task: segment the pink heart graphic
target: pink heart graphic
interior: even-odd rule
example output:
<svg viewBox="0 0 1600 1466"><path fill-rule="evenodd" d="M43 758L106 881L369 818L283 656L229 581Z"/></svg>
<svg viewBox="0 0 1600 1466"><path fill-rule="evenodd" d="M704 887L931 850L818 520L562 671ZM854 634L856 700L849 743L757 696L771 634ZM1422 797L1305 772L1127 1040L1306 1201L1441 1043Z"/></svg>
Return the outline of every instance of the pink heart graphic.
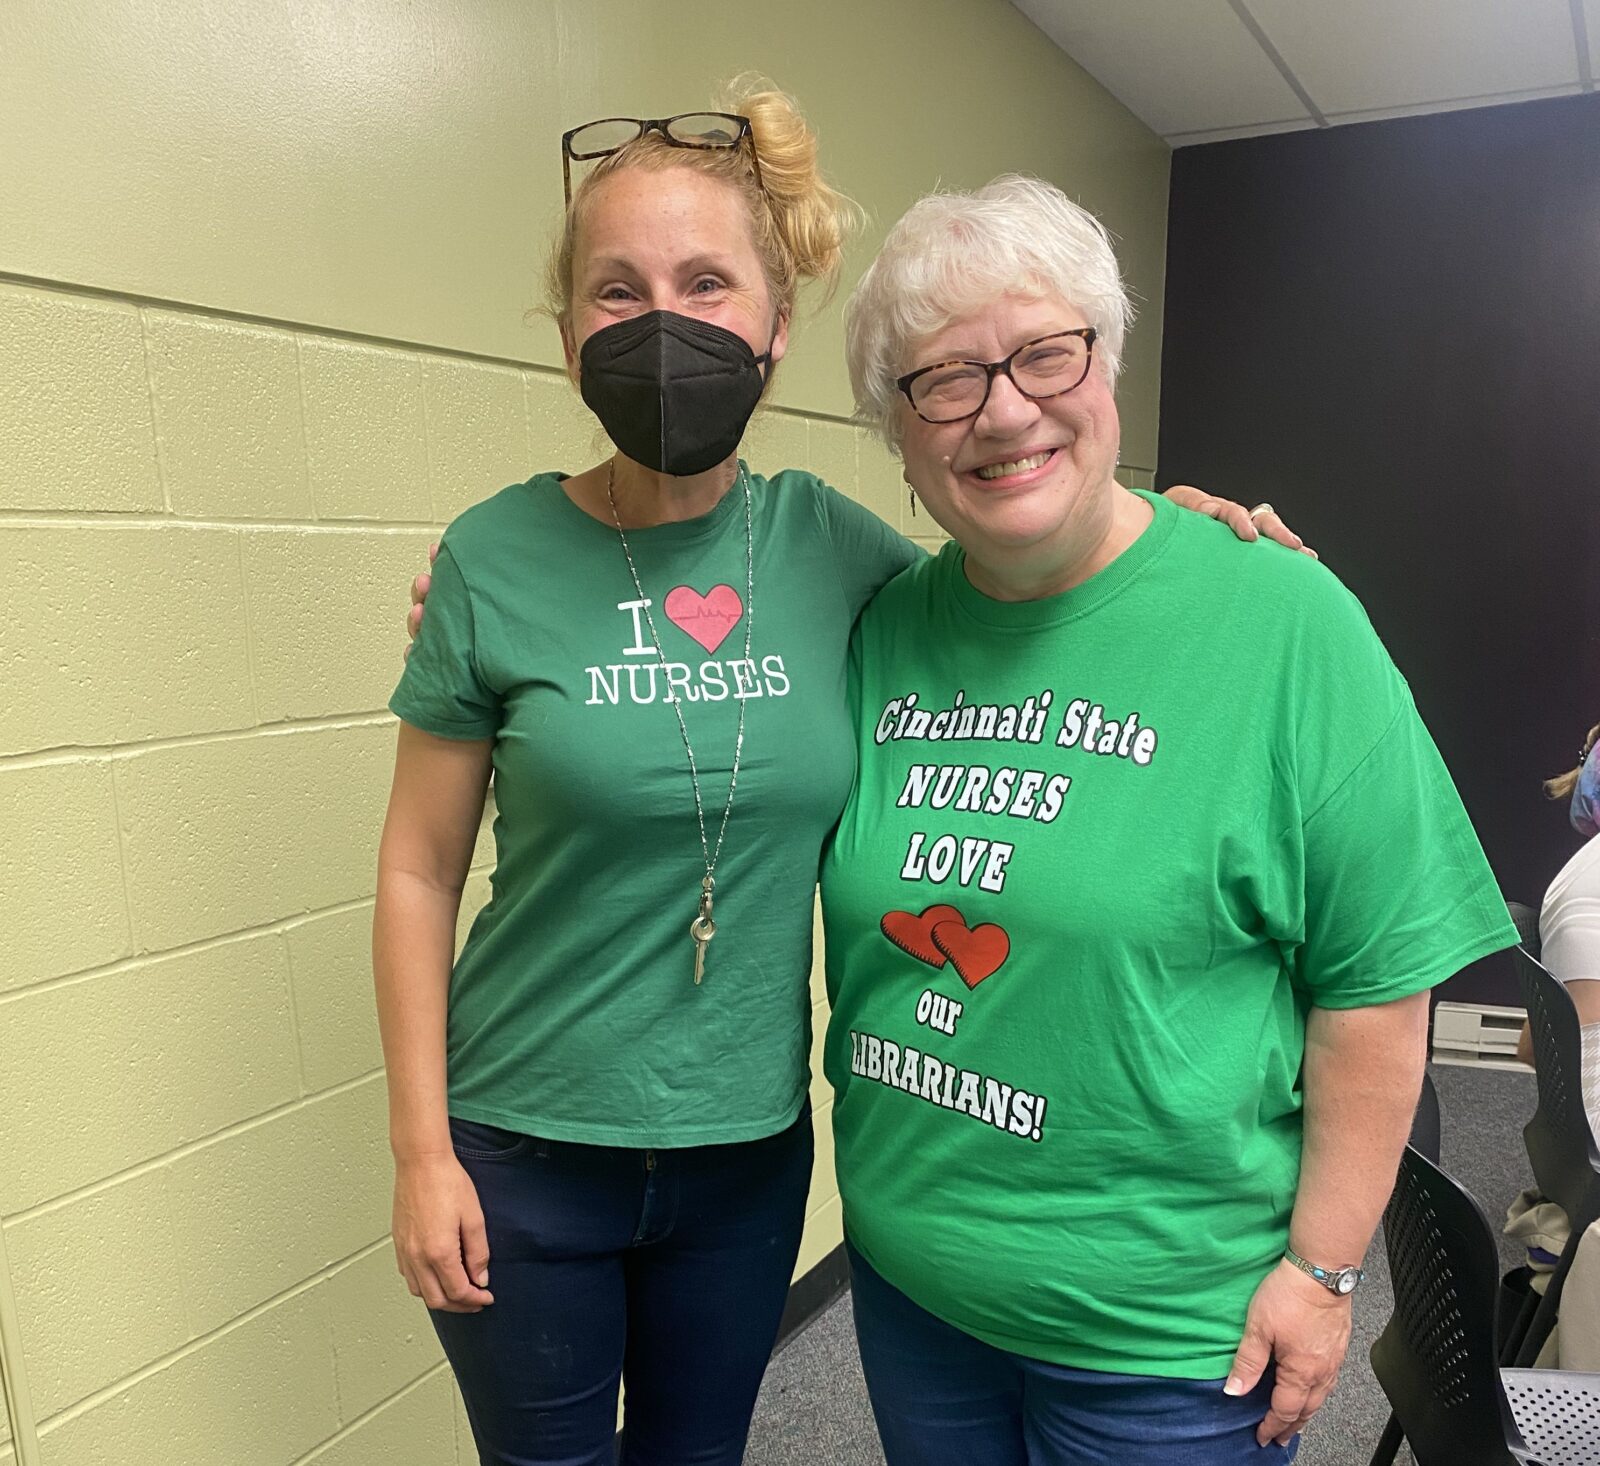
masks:
<svg viewBox="0 0 1600 1466"><path fill-rule="evenodd" d="M731 585L719 584L703 595L686 585L674 588L665 598L664 607L668 619L699 644L710 654L714 654L744 614L743 602Z"/></svg>

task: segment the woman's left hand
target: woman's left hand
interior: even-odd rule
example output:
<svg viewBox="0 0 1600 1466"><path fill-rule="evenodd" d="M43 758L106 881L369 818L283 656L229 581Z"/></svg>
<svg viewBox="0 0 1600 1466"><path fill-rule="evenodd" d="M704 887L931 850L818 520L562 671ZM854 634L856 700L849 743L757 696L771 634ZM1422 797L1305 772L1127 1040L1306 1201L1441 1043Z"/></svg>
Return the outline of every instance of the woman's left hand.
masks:
<svg viewBox="0 0 1600 1466"><path fill-rule="evenodd" d="M1202 513L1227 524L1241 540L1254 540L1262 534L1280 544L1303 553L1315 559L1320 557L1268 505L1252 519L1251 511L1234 501L1208 494L1193 486L1176 484L1163 494L1182 508Z"/></svg>
<svg viewBox="0 0 1600 1466"><path fill-rule="evenodd" d="M1258 1287L1249 1306L1244 1334L1229 1373L1225 1394L1242 1395L1256 1387L1270 1362L1276 1362L1276 1376L1269 1409L1257 1432L1258 1443L1286 1445L1309 1422L1331 1393L1346 1354L1351 1333L1351 1304L1348 1297L1338 1297L1285 1260L1279 1262Z"/></svg>

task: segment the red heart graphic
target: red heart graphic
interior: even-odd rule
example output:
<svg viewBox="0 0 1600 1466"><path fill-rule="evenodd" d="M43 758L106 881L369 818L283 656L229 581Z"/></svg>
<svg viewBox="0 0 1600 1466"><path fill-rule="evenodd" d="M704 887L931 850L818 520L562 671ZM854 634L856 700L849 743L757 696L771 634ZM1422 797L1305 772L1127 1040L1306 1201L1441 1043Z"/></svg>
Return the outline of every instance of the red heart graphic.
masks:
<svg viewBox="0 0 1600 1466"><path fill-rule="evenodd" d="M714 654L744 614L744 606L737 592L728 584L718 584L703 596L688 585L676 587L665 597L664 606L667 618L698 643L710 654Z"/></svg>
<svg viewBox="0 0 1600 1466"><path fill-rule="evenodd" d="M932 905L918 915L902 911L890 911L881 920L880 929L890 941L916 959L936 968L943 968L947 956L934 943L933 930L938 923L966 929L960 911L949 905Z"/></svg>
<svg viewBox="0 0 1600 1466"><path fill-rule="evenodd" d="M999 969L1009 957L1010 941L1007 932L997 924L985 923L969 930L962 921L941 921L933 926L931 934L934 945L945 955L969 989L973 989Z"/></svg>

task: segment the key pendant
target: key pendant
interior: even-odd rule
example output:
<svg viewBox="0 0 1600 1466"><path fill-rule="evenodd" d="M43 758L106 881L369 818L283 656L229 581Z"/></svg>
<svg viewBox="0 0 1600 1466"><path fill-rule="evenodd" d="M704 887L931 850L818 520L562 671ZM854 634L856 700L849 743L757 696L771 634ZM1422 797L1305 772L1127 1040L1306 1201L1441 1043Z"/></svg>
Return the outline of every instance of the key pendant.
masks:
<svg viewBox="0 0 1600 1466"><path fill-rule="evenodd" d="M702 984L704 973L706 950L709 943L716 934L717 928L712 915L714 880L708 873L702 883L702 891L697 917L691 922L690 935L696 946L694 972L694 982L697 986Z"/></svg>
<svg viewBox="0 0 1600 1466"><path fill-rule="evenodd" d="M717 929L715 923L708 914L700 914L691 922L690 933L695 944L694 985L701 985L704 974L706 950Z"/></svg>

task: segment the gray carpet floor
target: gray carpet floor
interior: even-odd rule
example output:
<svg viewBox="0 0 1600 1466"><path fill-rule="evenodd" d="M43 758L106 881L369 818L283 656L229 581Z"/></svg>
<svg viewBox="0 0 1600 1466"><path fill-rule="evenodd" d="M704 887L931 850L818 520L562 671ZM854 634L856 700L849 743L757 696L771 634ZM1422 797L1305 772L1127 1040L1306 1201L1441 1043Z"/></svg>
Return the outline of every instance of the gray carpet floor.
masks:
<svg viewBox="0 0 1600 1466"><path fill-rule="evenodd" d="M747 1466L882 1466L845 1296L786 1344L768 1370L745 1460ZM1530 1180L1520 1132L1535 1106L1534 1080L1529 1073L1437 1066L1432 1070L1442 1106L1442 1164L1474 1194L1497 1225L1511 1199ZM1381 1234L1368 1255L1369 1278L1358 1294L1351 1351L1337 1391L1307 1431L1297 1458L1298 1466L1366 1466L1389 1411L1369 1366L1367 1350L1388 1319L1393 1301ZM1501 1238L1502 1262L1507 1269L1522 1261L1515 1249ZM1399 1462L1410 1463L1410 1453L1402 1448Z"/></svg>

